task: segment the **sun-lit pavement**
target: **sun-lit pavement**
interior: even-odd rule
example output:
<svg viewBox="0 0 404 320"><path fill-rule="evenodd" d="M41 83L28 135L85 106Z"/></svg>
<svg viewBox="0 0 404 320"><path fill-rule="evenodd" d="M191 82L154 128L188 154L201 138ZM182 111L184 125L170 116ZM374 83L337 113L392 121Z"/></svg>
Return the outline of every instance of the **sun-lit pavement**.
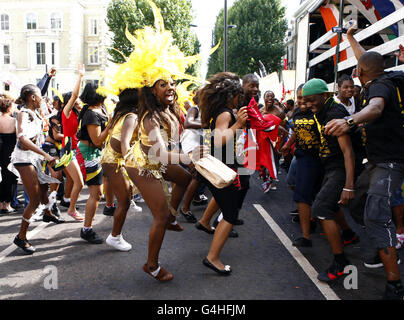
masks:
<svg viewBox="0 0 404 320"><path fill-rule="evenodd" d="M289 240L300 235L299 225L292 222L289 213L295 206L291 199L292 193L283 181L286 177L283 172L275 190L265 194L261 191L260 182L256 176L251 177L251 188L239 217L245 220L245 225L235 227L239 234L238 238L228 239L222 254L222 261L233 268L232 276L220 277L201 263L208 251L212 236L200 231L179 216L178 220L186 229L180 233L167 231L160 255L160 263L176 277L169 283L159 283L141 270L147 256L148 233L152 220L151 213L144 203L142 213L129 212L122 235L133 247L130 252L118 252L105 244L93 245L87 243L79 237L81 224L73 220L62 210L66 223L58 225L35 222L29 228L35 234L29 239L38 250L33 256L27 256L12 244L13 239L18 231L21 213L0 216L0 299L37 299L41 300L64 299L84 300L92 299L181 300L269 300L380 299L384 291L385 277L383 269L366 269L363 265L364 250L359 244L348 247L345 252L358 272L357 283L358 289L345 289L343 279L329 287L316 283L316 272L323 271L329 266L332 258L326 239L319 225L313 237L313 247L299 250L290 246ZM111 230L113 217L106 217L101 213L105 203L101 201L94 223L94 230L106 239ZM79 199L80 211L83 212L88 190L85 189ZM204 208L191 208L197 218L202 216ZM262 206L261 213L257 209L257 204ZM271 221L265 218L265 214L269 214Z"/></svg>

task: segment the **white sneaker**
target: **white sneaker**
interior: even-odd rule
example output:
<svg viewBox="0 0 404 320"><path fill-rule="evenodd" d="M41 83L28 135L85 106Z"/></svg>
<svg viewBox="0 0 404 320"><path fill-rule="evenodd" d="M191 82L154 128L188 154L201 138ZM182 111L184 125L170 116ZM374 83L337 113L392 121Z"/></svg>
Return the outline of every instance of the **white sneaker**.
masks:
<svg viewBox="0 0 404 320"><path fill-rule="evenodd" d="M41 221L43 217L44 213L43 210L45 209L45 205L42 204L41 203L35 211L31 218L31 220L35 222L37 221Z"/></svg>
<svg viewBox="0 0 404 320"><path fill-rule="evenodd" d="M142 207L138 206L137 205L135 201L133 200L131 200L130 210L134 211L136 213L142 212Z"/></svg>
<svg viewBox="0 0 404 320"><path fill-rule="evenodd" d="M112 247L120 251L125 251L123 252L129 251L132 249L132 245L127 242L123 239L122 235L117 235L119 236L113 237L111 234L107 237L106 242L107 244Z"/></svg>
<svg viewBox="0 0 404 320"><path fill-rule="evenodd" d="M404 242L404 234L396 234L397 238L397 243L396 248L397 250L401 248Z"/></svg>

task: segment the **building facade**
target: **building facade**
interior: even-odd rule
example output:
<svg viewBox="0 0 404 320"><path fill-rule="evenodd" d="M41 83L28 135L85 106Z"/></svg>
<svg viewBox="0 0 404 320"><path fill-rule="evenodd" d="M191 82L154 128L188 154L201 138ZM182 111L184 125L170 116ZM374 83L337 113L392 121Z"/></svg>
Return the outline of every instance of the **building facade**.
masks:
<svg viewBox="0 0 404 320"><path fill-rule="evenodd" d="M108 28L105 23L108 1L100 0L0 0L0 92L9 92L12 96L17 97L22 86L29 83L37 83L50 68L55 67L57 71L56 75L49 86L62 93L73 90L77 77L77 67L79 63L85 64L86 72L83 83L91 81L100 81L107 67L107 52L106 48L109 44ZM55 95L49 89L49 96Z"/></svg>

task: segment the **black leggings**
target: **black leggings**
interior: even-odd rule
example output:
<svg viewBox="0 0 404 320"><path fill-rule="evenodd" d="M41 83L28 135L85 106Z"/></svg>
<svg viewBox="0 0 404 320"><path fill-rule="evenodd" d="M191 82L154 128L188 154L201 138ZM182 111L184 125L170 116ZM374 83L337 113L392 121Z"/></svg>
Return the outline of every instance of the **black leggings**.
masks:
<svg viewBox="0 0 404 320"><path fill-rule="evenodd" d="M16 133L6 134L0 133L0 163L2 179L0 183L0 202L12 202L13 197L17 186L17 177L6 168L10 162L10 156L14 149L16 142Z"/></svg>

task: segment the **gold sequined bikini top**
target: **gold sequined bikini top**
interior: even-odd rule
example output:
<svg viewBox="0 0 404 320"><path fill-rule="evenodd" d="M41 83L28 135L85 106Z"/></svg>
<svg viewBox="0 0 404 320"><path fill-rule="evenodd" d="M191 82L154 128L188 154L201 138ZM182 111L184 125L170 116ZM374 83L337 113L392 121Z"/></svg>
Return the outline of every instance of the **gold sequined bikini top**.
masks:
<svg viewBox="0 0 404 320"><path fill-rule="evenodd" d="M148 135L144 127L144 119L149 113L150 112L146 112L146 113L143 117L140 123L139 138L143 145L149 147L153 146L149 139ZM160 132L163 138L167 145L169 144L168 133L169 128L164 124L163 127L160 127ZM171 129L175 131L175 130L179 131L179 125L180 124L172 122L175 126L176 127L172 126Z"/></svg>
<svg viewBox="0 0 404 320"><path fill-rule="evenodd" d="M119 120L114 126L111 133L111 137L119 141L121 141L121 137L123 124L127 116L132 115L136 115L133 113L128 113L120 119ZM134 134L131 139L130 143L131 145L135 142L136 138L136 135Z"/></svg>

